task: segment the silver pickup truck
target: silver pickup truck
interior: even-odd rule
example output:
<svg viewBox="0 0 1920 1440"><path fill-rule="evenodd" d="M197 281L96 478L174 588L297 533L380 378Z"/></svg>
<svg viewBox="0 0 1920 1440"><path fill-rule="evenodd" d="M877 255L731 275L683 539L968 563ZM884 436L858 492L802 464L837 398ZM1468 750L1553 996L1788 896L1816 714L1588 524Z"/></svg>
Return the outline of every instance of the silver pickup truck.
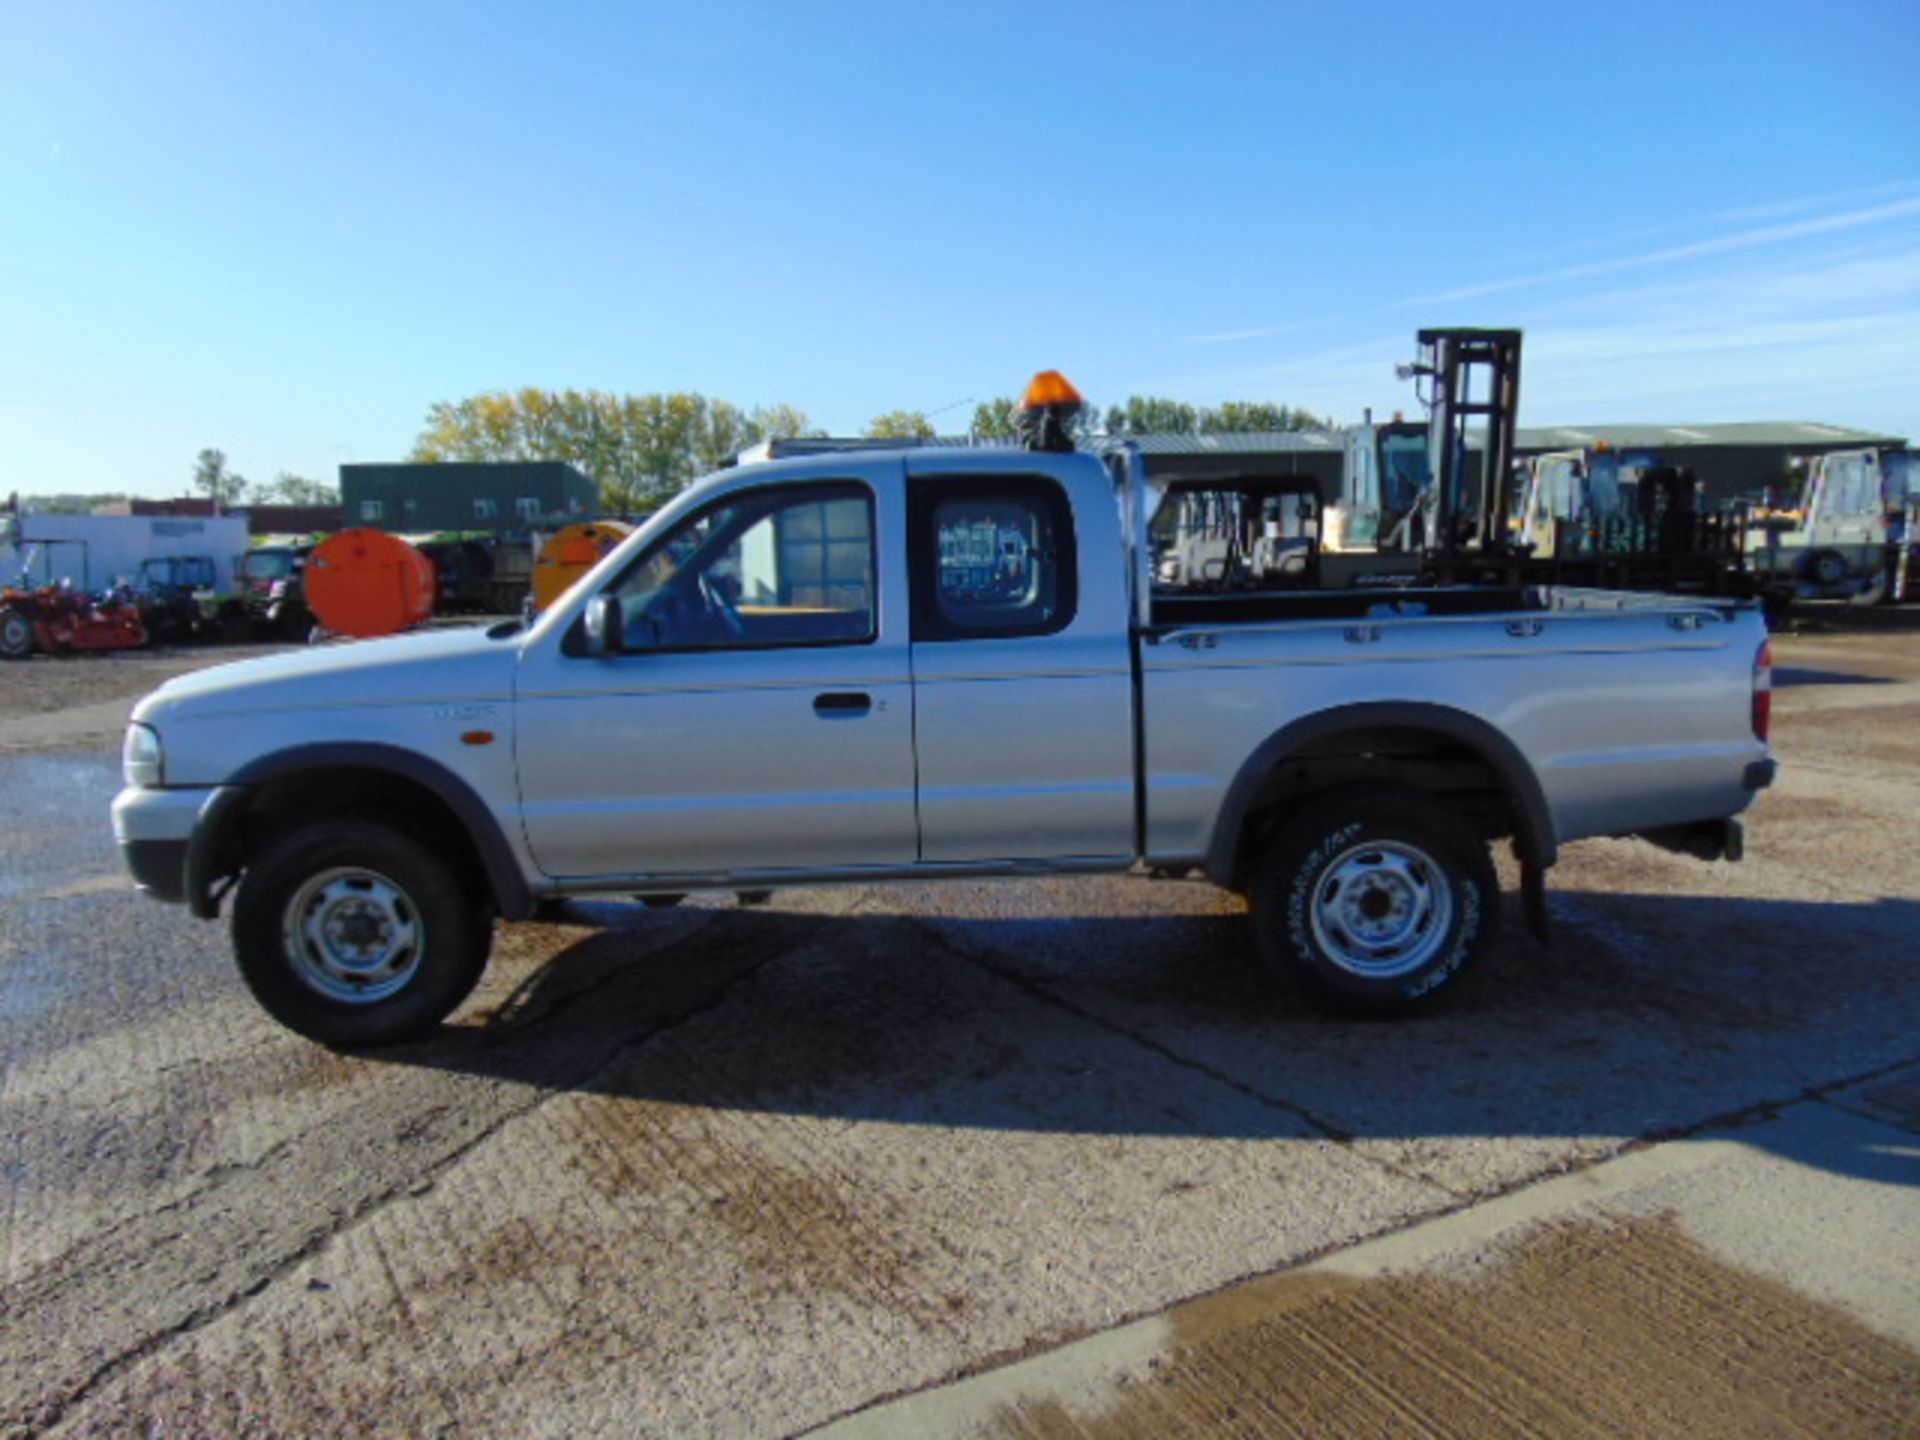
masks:
<svg viewBox="0 0 1920 1440"><path fill-rule="evenodd" d="M1561 845L1590 836L1645 834L1709 858L1738 855L1740 813L1773 775L1766 742L1770 654L1757 609L1660 597L1456 587L1244 589L1220 573L1168 580L1165 515L1260 506L1250 489L1216 503L1147 482L1137 457L932 448L820 455L724 470L684 491L534 623L437 630L226 665L169 682L134 710L113 821L125 863L142 889L211 920L229 895L239 970L265 1009L298 1032L338 1047L389 1042L430 1031L467 996L487 961L494 917L526 918L553 897L603 892L663 899L693 890L1118 871L1194 872L1248 897L1260 961L1346 1009L1403 1010L1437 997L1490 948L1501 906L1489 842L1511 840L1530 914L1544 923L1543 876Z"/></svg>

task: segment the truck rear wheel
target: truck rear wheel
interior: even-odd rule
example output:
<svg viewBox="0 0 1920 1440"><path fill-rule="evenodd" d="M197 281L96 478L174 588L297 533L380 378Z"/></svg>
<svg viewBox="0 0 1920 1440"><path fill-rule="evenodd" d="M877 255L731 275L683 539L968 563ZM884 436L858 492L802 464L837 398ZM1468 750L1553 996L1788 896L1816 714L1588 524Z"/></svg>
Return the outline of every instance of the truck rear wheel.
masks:
<svg viewBox="0 0 1920 1440"><path fill-rule="evenodd" d="M1356 786L1303 800L1305 813L1284 825L1255 861L1250 892L1258 952L1269 973L1299 982L1324 1007L1350 1013L1399 1014L1424 1006L1453 985L1492 947L1499 921L1499 887L1486 844L1464 818L1418 790Z"/></svg>
<svg viewBox="0 0 1920 1440"><path fill-rule="evenodd" d="M384 824L344 820L316 821L276 839L246 872L235 900L233 934L240 973L261 1005L285 1026L324 1045L346 1049L412 1040L429 1033L468 996L484 969L491 944L491 917L458 870L415 838Z"/></svg>

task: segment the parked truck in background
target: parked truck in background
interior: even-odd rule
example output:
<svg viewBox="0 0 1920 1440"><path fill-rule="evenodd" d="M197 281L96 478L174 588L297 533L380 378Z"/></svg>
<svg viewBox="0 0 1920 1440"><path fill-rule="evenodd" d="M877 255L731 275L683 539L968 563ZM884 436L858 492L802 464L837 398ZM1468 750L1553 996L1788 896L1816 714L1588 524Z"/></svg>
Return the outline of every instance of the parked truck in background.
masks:
<svg viewBox="0 0 1920 1440"><path fill-rule="evenodd" d="M431 632L243 662L174 680L140 702L129 727L114 825L125 862L142 889L211 920L228 907L240 971L264 1008L301 1034L341 1047L400 1040L430 1030L469 993L488 957L494 917L523 918L557 896L1128 871L1195 872L1251 898L1254 947L1265 966L1343 1008L1394 1012L1432 1003L1472 969L1493 942L1501 906L1489 844L1512 843L1531 920L1544 926L1543 879L1563 846L1590 836L1639 834L1711 858L1740 853L1740 814L1768 781L1768 645L1756 607L1649 596L1475 585L1325 588L1289 576L1255 594L1157 578L1153 517L1176 495L1149 482L1136 456L1062 452L1063 424L1038 425L1038 449L837 452L725 470L686 489L534 621Z"/></svg>

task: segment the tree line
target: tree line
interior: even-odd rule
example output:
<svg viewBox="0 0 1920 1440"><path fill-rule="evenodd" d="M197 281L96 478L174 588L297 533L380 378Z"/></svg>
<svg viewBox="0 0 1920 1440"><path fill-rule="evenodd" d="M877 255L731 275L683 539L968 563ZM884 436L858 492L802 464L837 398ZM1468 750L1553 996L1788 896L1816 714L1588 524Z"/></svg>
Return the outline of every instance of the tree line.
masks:
<svg viewBox="0 0 1920 1440"><path fill-rule="evenodd" d="M336 505L339 501L338 487L282 470L270 481L255 483L231 469L224 451L209 447L198 452L191 478L191 488L225 510L251 505L282 504L308 506ZM135 497L126 492L106 492L91 494L70 493L12 496L10 508L38 513L91 514L103 506L128 502Z"/></svg>
<svg viewBox="0 0 1920 1440"><path fill-rule="evenodd" d="M1227 401L1218 406L1199 406L1165 397L1135 395L1101 413L1093 406L1086 407L1079 422L1081 433L1117 439L1152 435L1281 432L1334 428L1332 418L1287 405L1255 401ZM972 424L974 434L989 438L1011 438L1016 434L1013 418L1017 403L1012 397L998 397L976 406Z"/></svg>
<svg viewBox="0 0 1920 1440"><path fill-rule="evenodd" d="M564 461L596 481L603 509L626 513L656 505L698 476L721 468L742 450L767 439L825 436L805 412L788 404L742 408L727 401L689 392L618 395L597 391L527 389L493 392L433 405L409 459L419 463L458 461ZM1303 430L1332 427L1332 420L1302 409L1264 402L1231 401L1209 408L1158 396L1133 396L1103 412L1089 404L1074 427L1081 437ZM862 432L866 438L926 439L938 433L928 414L915 410L895 410L874 416ZM1015 399L997 396L976 406L970 431L981 439L1013 439Z"/></svg>
<svg viewBox="0 0 1920 1440"><path fill-rule="evenodd" d="M434 404L408 458L414 462L479 461L564 461L596 481L605 511L628 513L652 507L701 475L722 467L741 451L763 440L825 436L804 411L786 403L744 408L693 392L616 395L595 390L546 390L530 387ZM1259 401L1229 401L1217 406L1198 406L1166 397L1136 395L1103 411L1088 404L1072 428L1081 440L1164 434L1235 433L1332 428L1332 419L1299 408ZM250 504L328 505L340 503L336 486L285 471L259 484L232 470L223 451L207 447L196 456L191 488L228 510ZM939 433L927 413L916 410L893 410L872 417L862 435L879 439L929 439ZM976 405L969 428L973 436L990 440L1015 438L1015 398L1002 395ZM87 510L100 503L127 496L24 496L25 508Z"/></svg>
<svg viewBox="0 0 1920 1440"><path fill-rule="evenodd" d="M336 487L288 472L281 472L270 482L253 483L230 468L225 453L217 448L205 448L197 454L192 483L194 488L224 510L250 504L279 504L313 506L339 504L339 494Z"/></svg>
<svg viewBox="0 0 1920 1440"><path fill-rule="evenodd" d="M644 509L673 494L697 476L721 467L741 450L766 439L822 434L803 411L786 404L746 409L692 392L617 395L601 392L529 388L434 404L409 458L414 462L479 461L565 461L598 483L603 508L624 513Z"/></svg>

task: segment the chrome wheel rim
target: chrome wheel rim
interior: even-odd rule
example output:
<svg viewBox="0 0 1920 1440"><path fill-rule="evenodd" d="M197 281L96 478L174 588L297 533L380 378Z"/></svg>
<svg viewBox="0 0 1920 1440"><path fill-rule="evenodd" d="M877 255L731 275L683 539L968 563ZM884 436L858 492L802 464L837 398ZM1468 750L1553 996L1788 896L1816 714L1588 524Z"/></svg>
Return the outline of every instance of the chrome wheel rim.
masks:
<svg viewBox="0 0 1920 1440"><path fill-rule="evenodd" d="M1322 953L1339 968L1366 979L1395 979L1418 971L1440 955L1451 926L1455 902L1446 871L1432 856L1415 846L1397 841L1377 841L1349 847L1325 868L1313 890L1309 908L1309 926Z"/></svg>
<svg viewBox="0 0 1920 1440"><path fill-rule="evenodd" d="M394 995L412 980L424 955L425 927L417 906L403 889L375 871L343 866L316 874L297 890L285 910L285 945L294 969L302 982L329 999L349 1004L371 1004Z"/></svg>

